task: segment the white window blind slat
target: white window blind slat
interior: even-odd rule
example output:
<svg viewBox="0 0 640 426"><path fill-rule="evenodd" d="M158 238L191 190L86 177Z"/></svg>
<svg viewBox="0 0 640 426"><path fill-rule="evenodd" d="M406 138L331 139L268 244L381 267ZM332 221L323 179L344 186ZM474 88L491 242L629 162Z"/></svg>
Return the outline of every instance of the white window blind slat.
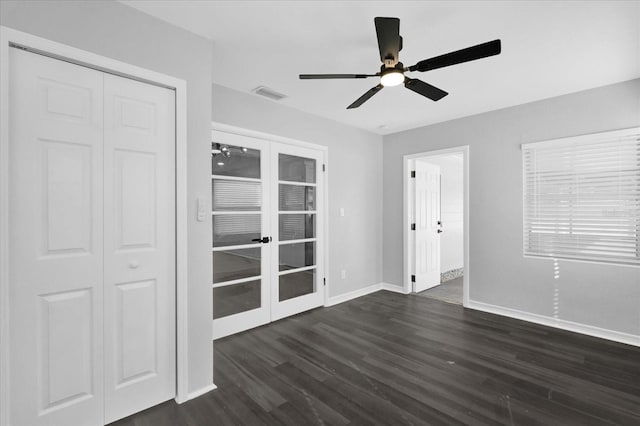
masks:
<svg viewBox="0 0 640 426"><path fill-rule="evenodd" d="M524 255L583 260L632 265L640 265L640 128L523 145L523 174L524 206L523 211Z"/></svg>

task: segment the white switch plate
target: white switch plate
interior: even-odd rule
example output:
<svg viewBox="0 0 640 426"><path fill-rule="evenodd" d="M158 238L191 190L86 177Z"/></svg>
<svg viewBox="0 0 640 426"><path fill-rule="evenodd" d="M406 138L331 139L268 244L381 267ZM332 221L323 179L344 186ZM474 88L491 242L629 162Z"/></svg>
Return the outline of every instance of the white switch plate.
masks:
<svg viewBox="0 0 640 426"><path fill-rule="evenodd" d="M208 208L207 203L204 197L198 197L197 200L197 220L201 222L205 221L207 216L208 211L207 206Z"/></svg>
<svg viewBox="0 0 640 426"><path fill-rule="evenodd" d="M342 279L346 279L346 270L341 270L341 277Z"/></svg>
<svg viewBox="0 0 640 426"><path fill-rule="evenodd" d="M340 216L343 217L345 216L345 210L342 206L339 211L340 212Z"/></svg>

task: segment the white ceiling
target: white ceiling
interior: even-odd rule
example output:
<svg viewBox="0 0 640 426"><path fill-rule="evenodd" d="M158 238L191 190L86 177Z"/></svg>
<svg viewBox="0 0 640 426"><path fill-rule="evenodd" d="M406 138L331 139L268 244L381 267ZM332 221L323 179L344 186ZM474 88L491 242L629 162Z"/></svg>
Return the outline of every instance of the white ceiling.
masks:
<svg viewBox="0 0 640 426"><path fill-rule="evenodd" d="M259 86L266 86L287 96L281 104L381 134L386 134L640 77L640 1L232 1L162 1L143 0L123 3L209 39L213 41L213 82L246 93ZM346 110L346 106L378 83L377 78L350 80L298 80L299 73L376 73L380 65L373 19L377 16L399 17L404 46L399 59L407 66L429 57L499 38L502 42L502 55L423 73L410 73L411 78L419 78L450 93L436 103L399 86L384 89L358 109Z"/></svg>

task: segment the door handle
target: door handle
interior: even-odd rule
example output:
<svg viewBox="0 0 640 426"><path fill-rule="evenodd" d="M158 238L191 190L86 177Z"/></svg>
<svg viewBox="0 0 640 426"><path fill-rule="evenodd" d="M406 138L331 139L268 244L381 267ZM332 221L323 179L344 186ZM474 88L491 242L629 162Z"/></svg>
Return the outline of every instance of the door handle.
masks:
<svg viewBox="0 0 640 426"><path fill-rule="evenodd" d="M437 233L441 233L444 231L442 229L438 229L437 232Z"/></svg>
<svg viewBox="0 0 640 426"><path fill-rule="evenodd" d="M251 241L255 242L268 243L272 241L272 237L261 237L263 238L252 239Z"/></svg>

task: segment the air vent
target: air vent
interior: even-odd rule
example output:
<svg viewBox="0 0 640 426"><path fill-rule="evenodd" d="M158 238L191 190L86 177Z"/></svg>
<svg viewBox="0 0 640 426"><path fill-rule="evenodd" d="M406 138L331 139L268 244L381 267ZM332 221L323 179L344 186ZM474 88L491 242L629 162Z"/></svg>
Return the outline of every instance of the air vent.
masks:
<svg viewBox="0 0 640 426"><path fill-rule="evenodd" d="M274 90L264 86L260 86L252 90L252 92L259 95L270 99L275 101L279 101L287 96L275 91Z"/></svg>

